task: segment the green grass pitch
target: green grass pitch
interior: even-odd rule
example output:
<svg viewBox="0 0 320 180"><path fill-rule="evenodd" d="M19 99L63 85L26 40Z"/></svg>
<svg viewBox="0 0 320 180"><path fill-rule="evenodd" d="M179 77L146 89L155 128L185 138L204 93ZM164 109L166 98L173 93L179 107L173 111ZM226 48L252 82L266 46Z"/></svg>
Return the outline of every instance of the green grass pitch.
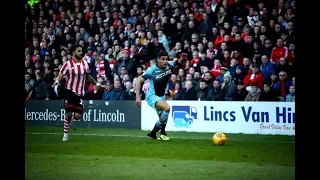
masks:
<svg viewBox="0 0 320 180"><path fill-rule="evenodd" d="M215 179L232 180L240 179L251 180L290 180L295 179L295 149L294 136L251 135L237 134L226 134L228 138L227 144L223 146L215 146L211 141L212 133L167 132L171 138L169 142L153 140L146 136L147 132L139 130L80 128L70 130L68 142L62 142L63 127L26 127L25 154L26 180L150 180L211 180Z"/></svg>

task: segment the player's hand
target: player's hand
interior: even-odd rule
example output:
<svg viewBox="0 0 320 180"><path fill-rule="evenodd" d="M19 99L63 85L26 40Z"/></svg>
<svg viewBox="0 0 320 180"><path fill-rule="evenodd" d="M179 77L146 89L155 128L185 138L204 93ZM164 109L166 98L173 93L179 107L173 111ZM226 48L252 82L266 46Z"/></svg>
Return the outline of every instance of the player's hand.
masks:
<svg viewBox="0 0 320 180"><path fill-rule="evenodd" d="M136 106L140 107L141 105L141 101L140 97L136 97Z"/></svg>
<svg viewBox="0 0 320 180"><path fill-rule="evenodd" d="M59 81L55 81L53 85L51 86L54 87L60 84Z"/></svg>

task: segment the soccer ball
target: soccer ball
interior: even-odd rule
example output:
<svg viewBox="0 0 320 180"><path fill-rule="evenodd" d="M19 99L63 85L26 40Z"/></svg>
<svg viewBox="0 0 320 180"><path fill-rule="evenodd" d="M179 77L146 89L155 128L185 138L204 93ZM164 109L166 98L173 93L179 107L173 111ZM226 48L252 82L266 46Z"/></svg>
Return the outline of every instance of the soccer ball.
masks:
<svg viewBox="0 0 320 180"><path fill-rule="evenodd" d="M217 145L224 145L226 143L227 139L226 135L222 132L218 132L214 134L212 138L213 143Z"/></svg>

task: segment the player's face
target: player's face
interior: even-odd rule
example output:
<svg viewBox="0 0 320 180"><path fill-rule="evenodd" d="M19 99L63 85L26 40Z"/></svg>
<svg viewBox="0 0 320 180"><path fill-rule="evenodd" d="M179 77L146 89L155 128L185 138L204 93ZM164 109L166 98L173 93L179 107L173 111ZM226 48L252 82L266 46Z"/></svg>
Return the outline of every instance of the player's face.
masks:
<svg viewBox="0 0 320 180"><path fill-rule="evenodd" d="M83 48L80 47L76 48L76 49L74 53L74 55L77 59L81 59L83 55L82 54L82 49Z"/></svg>
<svg viewBox="0 0 320 180"><path fill-rule="evenodd" d="M160 67L164 67L163 68L167 66L168 64L169 57L167 56L162 56L161 57L160 56L158 60L158 64Z"/></svg>

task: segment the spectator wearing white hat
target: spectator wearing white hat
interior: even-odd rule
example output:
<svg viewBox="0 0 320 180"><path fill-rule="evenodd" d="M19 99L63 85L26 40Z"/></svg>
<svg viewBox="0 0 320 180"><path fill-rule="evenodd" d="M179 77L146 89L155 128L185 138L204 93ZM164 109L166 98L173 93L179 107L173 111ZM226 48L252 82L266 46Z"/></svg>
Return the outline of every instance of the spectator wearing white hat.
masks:
<svg viewBox="0 0 320 180"><path fill-rule="evenodd" d="M221 87L225 94L225 101L232 101L237 91L237 86L232 80L232 79L231 75L227 74L224 75L224 80L221 86Z"/></svg>
<svg viewBox="0 0 320 180"><path fill-rule="evenodd" d="M250 85L251 89L248 93L244 101L258 101L260 97L261 93L261 90L259 88L257 83L253 83L251 84Z"/></svg>

